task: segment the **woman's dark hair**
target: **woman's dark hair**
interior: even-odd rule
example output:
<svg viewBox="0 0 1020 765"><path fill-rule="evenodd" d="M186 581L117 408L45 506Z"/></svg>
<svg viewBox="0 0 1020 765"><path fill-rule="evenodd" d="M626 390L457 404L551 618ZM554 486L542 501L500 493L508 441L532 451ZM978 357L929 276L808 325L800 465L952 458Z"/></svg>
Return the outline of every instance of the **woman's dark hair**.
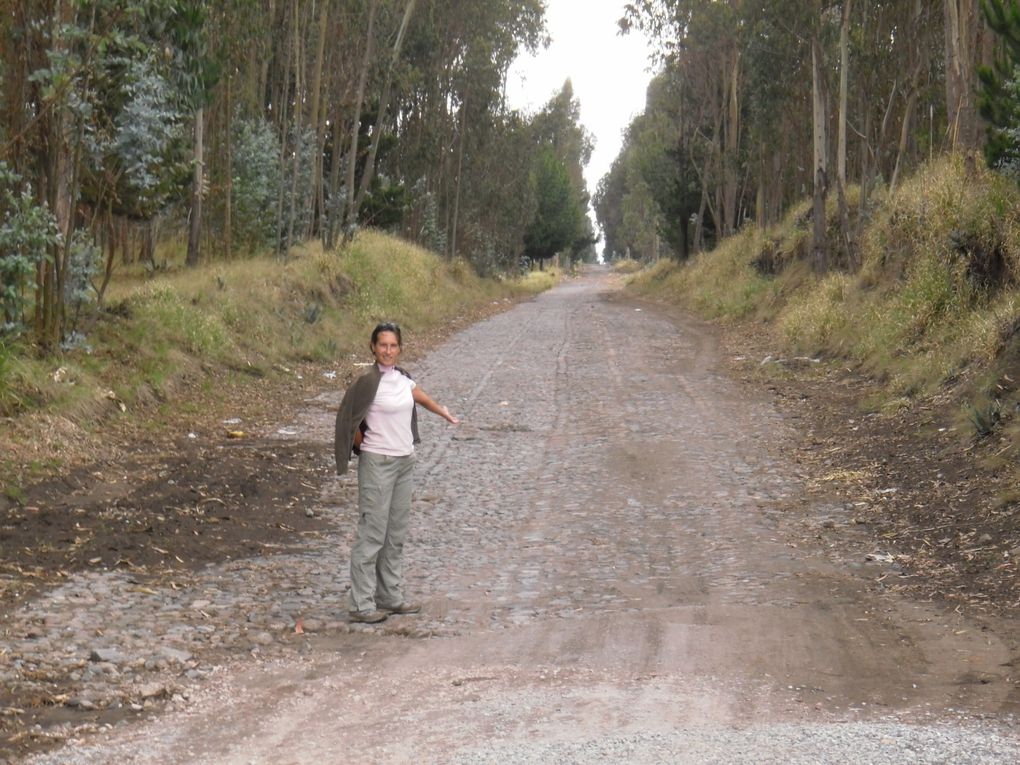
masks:
<svg viewBox="0 0 1020 765"><path fill-rule="evenodd" d="M371 345L376 345L380 333L385 332L392 332L397 336L398 346L402 346L402 341L401 330L398 324L391 322L384 322L377 325L374 329L371 336Z"/></svg>

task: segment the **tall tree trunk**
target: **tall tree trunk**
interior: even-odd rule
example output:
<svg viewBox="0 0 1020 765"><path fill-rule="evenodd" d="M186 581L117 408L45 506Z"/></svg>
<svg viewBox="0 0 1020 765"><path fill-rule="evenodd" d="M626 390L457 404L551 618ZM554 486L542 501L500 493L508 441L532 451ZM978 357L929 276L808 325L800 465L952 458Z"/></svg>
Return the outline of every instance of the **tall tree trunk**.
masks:
<svg viewBox="0 0 1020 765"><path fill-rule="evenodd" d="M376 119L373 131L371 144L354 204L354 217L356 218L359 209L373 177L376 157L384 126L390 98L393 76L399 57L406 31L415 7L415 0L408 0L393 48L385 79Z"/></svg>
<svg viewBox="0 0 1020 765"><path fill-rule="evenodd" d="M690 247L689 243L690 227L690 220L688 216L684 216L679 222L680 230L680 252L678 253L680 261L686 261L690 256ZM656 260L659 260L659 238L657 234L655 237L655 252Z"/></svg>
<svg viewBox="0 0 1020 765"><path fill-rule="evenodd" d="M701 200L699 206L698 221L695 233L696 252L700 250L703 243L704 223L704 216L707 211L715 224L716 237L719 238L720 228L720 223L718 211L713 205L709 184L709 175L712 163L715 159L713 151L705 151L704 168L699 168L692 145L690 153L691 165L698 174L699 181L702 191ZM713 142L713 149L717 146L717 142Z"/></svg>
<svg viewBox="0 0 1020 765"><path fill-rule="evenodd" d="M910 88L905 106L898 145L896 159L889 187L890 194L895 192L908 147L921 84L921 76L925 63L923 55L921 51L924 46L918 46L910 52L914 58L911 74ZM922 0L915 0L913 27L918 30L918 34L923 34L922 14L923 14Z"/></svg>
<svg viewBox="0 0 1020 765"><path fill-rule="evenodd" d="M369 71L371 66L374 48L374 26L379 0L371 0L369 10L364 56L360 70L352 121L350 143L348 151L347 181L346 185L347 201L347 211L345 217L345 236L357 220L357 214L355 184L361 114Z"/></svg>
<svg viewBox="0 0 1020 765"><path fill-rule="evenodd" d="M850 247L850 229L848 204L846 196L847 176L847 127L848 93L849 43L849 30L852 4L852 0L844 0L843 13L840 34L840 80L837 159L837 190L840 225L840 247L845 262L849 264L851 256Z"/></svg>
<svg viewBox="0 0 1020 765"><path fill-rule="evenodd" d="M868 108L869 104L865 88L860 88L858 98L858 113L864 116L863 130L858 133L859 138L860 184L860 196L858 206L857 233L858 241L865 221L868 217L868 209L870 194L871 175L870 146L869 142L872 110ZM868 9L868 3L863 3L858 6L861 10L861 39L867 39Z"/></svg>
<svg viewBox="0 0 1020 765"><path fill-rule="evenodd" d="M813 175L814 181L813 204L813 240L812 244L814 265L819 273L824 273L827 269L826 214L825 210L828 184L827 107L827 97L823 66L823 53L817 33L812 38L813 154Z"/></svg>
<svg viewBox="0 0 1020 765"><path fill-rule="evenodd" d="M118 241L118 224L108 204L104 220L104 225L106 236L105 246L106 254L102 281L98 291L97 301L101 304L114 270Z"/></svg>
<svg viewBox="0 0 1020 765"><path fill-rule="evenodd" d="M157 267L154 254L155 250L156 227L157 223L156 218L143 223L141 244L140 251L140 260L148 264L154 272Z"/></svg>
<svg viewBox="0 0 1020 765"><path fill-rule="evenodd" d="M860 137L860 197L858 207L857 232L859 238L865 222L869 216L872 165L870 155L870 148L867 136L870 134L871 122L871 115L870 110L864 108L862 95L861 111L864 115L863 131Z"/></svg>
<svg viewBox="0 0 1020 765"><path fill-rule="evenodd" d="M782 152L777 148L772 155L772 178L773 178L771 198L769 205L770 209L769 223L773 223L779 221L783 208L783 175L786 164Z"/></svg>
<svg viewBox="0 0 1020 765"><path fill-rule="evenodd" d="M53 212L62 241L51 246L51 258L39 264L38 276L36 322L37 337L44 347L53 347L60 341L65 317L64 287L67 273L74 222L74 205L77 198L77 156L81 141L81 134L76 141L71 114L60 104L55 104L50 110L45 122L46 149L43 185L46 202ZM62 29L74 21L74 3L63 0L57 0L50 20L53 50L59 52L68 48Z"/></svg>
<svg viewBox="0 0 1020 765"><path fill-rule="evenodd" d="M263 40L269 50L263 50L261 60L256 59L258 66L258 76L255 93L256 97L256 103L248 105L257 113L262 113L267 103L271 103L275 109L279 102L273 100L274 93L270 93L270 89L273 85L270 79L271 64L274 58L272 51L273 46L271 33L263 36ZM276 15L276 0L267 0L267 5L265 17L273 23L273 29L277 28L275 23ZM258 56L259 52L253 45L253 55Z"/></svg>
<svg viewBox="0 0 1020 765"><path fill-rule="evenodd" d="M294 104L294 143L289 212L286 243L283 253L288 253L294 242L294 230L297 213L297 199L303 144L303 111L301 107L305 92L305 74L304 70L305 60L301 30L298 0L293 0L294 46L294 79L295 83Z"/></svg>
<svg viewBox="0 0 1020 765"><path fill-rule="evenodd" d="M945 81L949 147L966 150L976 148L981 144L984 124L978 112L975 95L978 83L976 73L978 64L990 64L994 46L994 36L985 22L980 7L980 0L944 0L945 32Z"/></svg>
<svg viewBox="0 0 1020 765"><path fill-rule="evenodd" d="M204 121L204 109L200 106L195 113L194 139L193 184L188 246L186 259L186 263L190 268L198 265L200 257L200 242L202 218L202 195L204 179L204 145L203 141Z"/></svg>
<svg viewBox="0 0 1020 765"><path fill-rule="evenodd" d="M458 153L452 221L450 232L450 257L454 260L457 256L457 234L459 219L459 213L461 189L463 159L466 129L467 111L466 95L461 104L461 119L460 134L458 138Z"/></svg>
<svg viewBox="0 0 1020 765"><path fill-rule="evenodd" d="M334 116L332 142L331 165L329 183L329 206L325 231L324 246L326 250L330 250L335 246L337 233L343 212L340 199L340 175L342 154L341 149L344 133L338 105Z"/></svg>
<svg viewBox="0 0 1020 765"><path fill-rule="evenodd" d="M280 138L279 182L277 192L277 204L275 234L275 249L277 257L281 257L286 253L287 243L284 231L284 212L287 146L292 132L289 125L291 96L289 86L289 75L292 56L296 55L290 34L283 36L285 48L283 74L276 79L283 82L282 90L277 89L279 95L274 98L273 104L279 104L280 108L277 113L277 125ZM297 107L296 96L294 100Z"/></svg>
<svg viewBox="0 0 1020 765"><path fill-rule="evenodd" d="M231 126L233 114L232 91L232 73L229 73L226 79L225 87L226 91L225 98L226 121L223 130L225 141L225 166L226 164L224 203L224 249L226 259L232 259L233 232L232 227L232 208L233 186L232 182L233 170L233 147Z"/></svg>
<svg viewBox="0 0 1020 765"><path fill-rule="evenodd" d="M703 224L705 212L708 205L708 191L706 186L702 183L702 193L695 228L693 240L695 254L699 253L703 250L704 244L704 228Z"/></svg>
<svg viewBox="0 0 1020 765"><path fill-rule="evenodd" d="M723 235L732 234L737 228L737 189L738 185L737 172L740 127L739 90L740 51L734 47L730 57L726 83L724 106L722 173L723 177L721 202L723 222Z"/></svg>
<svg viewBox="0 0 1020 765"><path fill-rule="evenodd" d="M325 135L325 109L321 108L322 100L322 77L328 19L329 4L327 0L317 0L321 3L318 23L319 31L316 49L311 90L310 124L315 129L315 148L313 154L313 162L311 184L307 192L305 205L309 212L309 224L305 232L305 238L311 238L314 234L317 218L325 215L316 216L316 207L322 213L321 207L323 176L323 159Z"/></svg>

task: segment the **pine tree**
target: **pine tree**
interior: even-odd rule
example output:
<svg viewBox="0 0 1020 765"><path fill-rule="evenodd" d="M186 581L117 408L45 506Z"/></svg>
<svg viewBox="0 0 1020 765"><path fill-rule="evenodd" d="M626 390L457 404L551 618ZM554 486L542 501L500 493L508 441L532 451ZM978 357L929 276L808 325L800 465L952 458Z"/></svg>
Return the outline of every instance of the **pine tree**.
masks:
<svg viewBox="0 0 1020 765"><path fill-rule="evenodd" d="M1020 0L982 0L982 9L987 22L1003 42L1003 52L992 67L979 67L978 73L981 81L979 104L981 115L989 122L988 135L984 150L989 166L1004 170L1020 180Z"/></svg>

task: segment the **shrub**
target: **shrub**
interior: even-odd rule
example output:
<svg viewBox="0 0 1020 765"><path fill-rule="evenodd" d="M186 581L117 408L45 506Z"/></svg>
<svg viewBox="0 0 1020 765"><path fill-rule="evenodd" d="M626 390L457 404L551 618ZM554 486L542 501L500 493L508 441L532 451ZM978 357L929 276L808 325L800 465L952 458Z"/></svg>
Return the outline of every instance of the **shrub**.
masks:
<svg viewBox="0 0 1020 765"><path fill-rule="evenodd" d="M281 182L280 167L280 156L281 150L278 138L270 123L260 118L251 119L239 118L235 120L232 177L232 188L234 208L234 238L237 243L257 249L272 246L275 242L276 211L279 187Z"/></svg>
<svg viewBox="0 0 1020 765"><path fill-rule="evenodd" d="M21 178L0 160L0 319L0 335L18 335L23 329L24 311L28 303L25 292L38 264L47 257L48 249L59 242L59 233L55 218L47 208L38 206L33 201L30 189L23 187Z"/></svg>

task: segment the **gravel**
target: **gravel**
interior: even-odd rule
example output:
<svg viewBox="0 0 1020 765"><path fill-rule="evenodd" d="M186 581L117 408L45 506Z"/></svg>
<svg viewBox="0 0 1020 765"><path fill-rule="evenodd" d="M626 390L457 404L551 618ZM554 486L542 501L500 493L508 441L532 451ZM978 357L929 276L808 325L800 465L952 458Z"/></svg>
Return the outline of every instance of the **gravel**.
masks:
<svg viewBox="0 0 1020 765"><path fill-rule="evenodd" d="M903 765L910 763L929 765L987 765L1020 762L1020 742L988 728L948 726L926 727L897 724L844 723L819 725L782 724L747 728L701 728L662 733L642 733L626 736L610 736L579 742L516 744L494 747L490 745L458 753L450 762L460 765L515 765L603 763L702 765L749 763L760 765L815 765L822 763L868 763L872 765Z"/></svg>
<svg viewBox="0 0 1020 765"><path fill-rule="evenodd" d="M787 427L764 402L748 398L713 371L713 338L601 300L594 286L578 281L471 330L415 366L426 386L466 421L457 431L425 418L414 517L407 553L409 591L427 603L422 615L365 628L346 623L346 561L355 505L352 477L327 483L317 513L335 517L337 532L308 539L300 551L209 566L180 587L140 587L123 573L79 575L16 613L7 650L31 672L88 671L76 707L126 705L134 711L165 697L168 710L151 721L119 725L90 740L78 729L60 733L70 746L30 761L36 765L341 762L532 763L953 763L1020 763L1020 742L1008 716L974 717L1009 703L1006 671L971 687L939 658L963 650L974 673L990 655L990 639L940 616L946 638L930 638L929 612L917 610L906 623L892 600L871 598L850 574L838 573L782 538L771 515L796 491L799 468L783 459ZM312 403L320 416L302 435L328 446L337 391ZM869 718L861 720L847 705L866 701ZM282 662L275 675L261 672L270 657ZM769 682L757 695L753 685L768 674ZM217 652L237 660L227 670Z"/></svg>

